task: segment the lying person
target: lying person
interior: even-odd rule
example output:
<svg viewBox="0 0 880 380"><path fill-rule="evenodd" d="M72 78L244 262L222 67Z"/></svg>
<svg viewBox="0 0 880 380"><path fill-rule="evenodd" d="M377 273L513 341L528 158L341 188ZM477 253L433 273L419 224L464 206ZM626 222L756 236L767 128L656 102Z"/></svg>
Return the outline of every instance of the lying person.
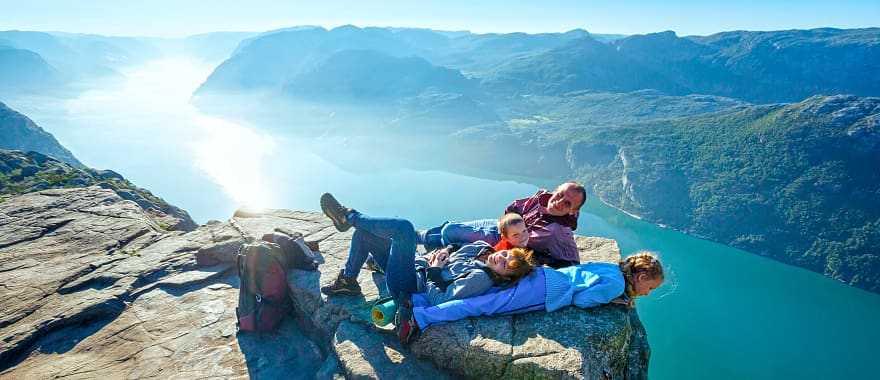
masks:
<svg viewBox="0 0 880 380"><path fill-rule="evenodd" d="M543 310L550 312L572 305L582 308L589 308L613 302L622 303L633 306L635 297L648 295L665 281L662 265L654 254L642 251L629 256L618 264L597 262L582 264L558 269L539 267L512 287L470 298L451 301L438 305L431 305L424 302L424 295L414 293L412 317L401 322L402 328L413 332L409 335L410 340L421 330L437 323L453 321L475 316L514 314ZM408 343L409 339L402 342Z"/></svg>
<svg viewBox="0 0 880 380"><path fill-rule="evenodd" d="M511 285L532 271L533 266L530 250L522 248L494 251L490 245L481 241L465 245L453 253L446 249L435 251L427 255L416 257L416 232L411 222L404 219L371 217L341 205L332 195L324 193L321 198L321 209L333 222L339 232L355 227L346 264L332 284L320 288L322 292L329 295L340 294L361 294L357 278L361 267L370 254L385 273L386 287L401 311L400 317L406 320L410 318L410 295L414 293L425 293L424 302L434 305L453 300L481 295L494 287ZM398 333L408 336L409 330Z"/></svg>
<svg viewBox="0 0 880 380"><path fill-rule="evenodd" d="M583 186L575 182L562 183L553 193L541 189L533 196L513 201L504 212L522 215L530 236L528 247L535 251L536 259L541 263L556 267L561 267L579 264L578 252L573 233L576 228L579 210L586 200L586 193ZM500 240L501 235L494 219L484 219L468 222L453 222L425 231L420 231L418 236L419 242L427 248L455 244L467 244L476 241L485 241L495 246Z"/></svg>

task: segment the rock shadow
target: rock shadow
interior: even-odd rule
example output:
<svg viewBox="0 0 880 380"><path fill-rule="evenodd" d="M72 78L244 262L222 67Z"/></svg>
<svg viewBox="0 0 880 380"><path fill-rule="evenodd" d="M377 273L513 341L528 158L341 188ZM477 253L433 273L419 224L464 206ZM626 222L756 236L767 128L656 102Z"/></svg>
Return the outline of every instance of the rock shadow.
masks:
<svg viewBox="0 0 880 380"><path fill-rule="evenodd" d="M289 315L276 331L262 333L238 332L236 337L247 366L248 374L251 379L313 379L324 362L324 357L319 347L314 343L299 330L293 317Z"/></svg>
<svg viewBox="0 0 880 380"><path fill-rule="evenodd" d="M11 359L0 362L0 376L5 371L16 367L33 355L46 354L64 354L74 348L81 342L96 333L115 320L125 309L117 299L96 306L93 312L98 315L78 322L70 322L65 326L56 327L36 339L30 344L10 349L7 353Z"/></svg>
<svg viewBox="0 0 880 380"><path fill-rule="evenodd" d="M440 379L445 378L439 370L429 362L420 360L407 349L403 348L399 343L393 330L382 330L363 323L348 321L342 321L337 328L334 338L335 351L343 363L342 367L346 373L347 378L409 379Z"/></svg>

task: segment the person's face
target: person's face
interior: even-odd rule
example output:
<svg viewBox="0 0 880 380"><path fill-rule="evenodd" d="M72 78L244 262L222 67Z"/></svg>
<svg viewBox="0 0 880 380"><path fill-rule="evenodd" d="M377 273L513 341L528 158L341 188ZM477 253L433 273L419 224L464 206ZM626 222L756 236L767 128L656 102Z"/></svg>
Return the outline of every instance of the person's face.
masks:
<svg viewBox="0 0 880 380"><path fill-rule="evenodd" d="M565 184L556 190L552 195L548 203L547 209L549 214L556 216L574 215L578 210L584 200L580 192L576 190L573 184Z"/></svg>
<svg viewBox="0 0 880 380"><path fill-rule="evenodd" d="M529 237L529 233L526 227L525 223L516 223L516 224L508 226L505 232L505 239L513 245L517 247L526 247L528 243Z"/></svg>
<svg viewBox="0 0 880 380"><path fill-rule="evenodd" d="M635 276L633 283L633 289L637 296L646 296L650 294L653 290L662 285L663 279L658 277L659 278L651 278L645 273L640 273Z"/></svg>
<svg viewBox="0 0 880 380"><path fill-rule="evenodd" d="M508 257L508 250L500 250L502 251L495 252L489 255L486 260L486 263L493 272L505 277L509 277L513 274L513 270L512 270L507 267Z"/></svg>

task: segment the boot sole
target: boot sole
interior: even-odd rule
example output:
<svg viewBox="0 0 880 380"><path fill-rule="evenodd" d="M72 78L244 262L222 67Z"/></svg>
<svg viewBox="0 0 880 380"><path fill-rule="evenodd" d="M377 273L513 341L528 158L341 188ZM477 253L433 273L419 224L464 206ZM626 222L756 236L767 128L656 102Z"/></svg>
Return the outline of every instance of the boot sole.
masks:
<svg viewBox="0 0 880 380"><path fill-rule="evenodd" d="M334 213L330 210L341 208L341 204L329 193L324 193L320 199L320 204L322 211L333 223L335 228L340 232L344 232L351 228L351 224L345 221L341 221L334 217Z"/></svg>

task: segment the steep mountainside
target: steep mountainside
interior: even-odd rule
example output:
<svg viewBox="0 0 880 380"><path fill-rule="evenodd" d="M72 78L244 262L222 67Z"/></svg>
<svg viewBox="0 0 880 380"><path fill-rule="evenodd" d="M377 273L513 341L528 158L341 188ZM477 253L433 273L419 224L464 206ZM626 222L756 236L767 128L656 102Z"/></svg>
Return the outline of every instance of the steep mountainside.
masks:
<svg viewBox="0 0 880 380"><path fill-rule="evenodd" d="M880 293L880 170L880 98L864 98L852 96L817 96L791 105L741 106L703 115L652 120L620 125L548 130L540 127L511 126L507 133L483 134L483 140L500 141L533 141L525 149L543 157L535 171L553 173L566 166L570 172L558 174L560 178L575 177L592 186L593 193L607 203L648 220L816 271L865 289ZM460 143L473 139L472 135L465 134Z"/></svg>
<svg viewBox="0 0 880 380"><path fill-rule="evenodd" d="M80 162L50 134L46 132L26 116L11 109L0 101L0 149L31 151L39 152L65 162L76 167L83 167Z"/></svg>
<svg viewBox="0 0 880 380"><path fill-rule="evenodd" d="M83 167L74 167L37 152L27 152L0 150L0 202L13 196L48 189L70 188L96 186L114 191L121 198L135 203L145 211L158 225L165 229L188 231L194 229L196 225L187 212L164 201L147 190L137 187L119 174L109 170L99 170Z"/></svg>
<svg viewBox="0 0 880 380"><path fill-rule="evenodd" d="M37 54L28 50L12 48L4 45L0 41L0 93L31 92L62 84L59 73L41 57Z"/></svg>
<svg viewBox="0 0 880 380"><path fill-rule="evenodd" d="M56 71L57 80L65 82L86 79L96 79L119 76L117 69L127 65L132 65L157 56L160 52L156 47L141 39L130 37L112 37L96 35L52 32L12 31L0 31L0 45L31 52L36 54Z"/></svg>

